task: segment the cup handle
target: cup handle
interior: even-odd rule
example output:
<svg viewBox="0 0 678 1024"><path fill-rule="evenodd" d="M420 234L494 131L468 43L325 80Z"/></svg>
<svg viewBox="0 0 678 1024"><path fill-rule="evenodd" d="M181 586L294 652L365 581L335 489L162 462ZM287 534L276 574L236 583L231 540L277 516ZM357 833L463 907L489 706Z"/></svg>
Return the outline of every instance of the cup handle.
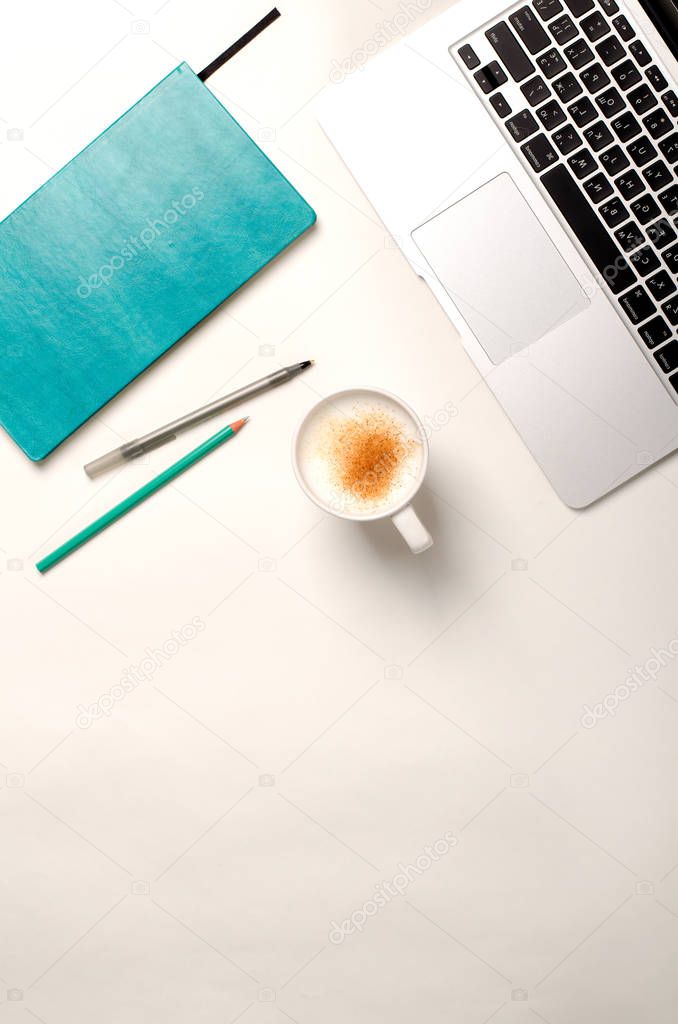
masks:
<svg viewBox="0 0 678 1024"><path fill-rule="evenodd" d="M414 554L420 554L432 547L434 542L431 536L424 526L411 505L403 509L392 517L392 521Z"/></svg>

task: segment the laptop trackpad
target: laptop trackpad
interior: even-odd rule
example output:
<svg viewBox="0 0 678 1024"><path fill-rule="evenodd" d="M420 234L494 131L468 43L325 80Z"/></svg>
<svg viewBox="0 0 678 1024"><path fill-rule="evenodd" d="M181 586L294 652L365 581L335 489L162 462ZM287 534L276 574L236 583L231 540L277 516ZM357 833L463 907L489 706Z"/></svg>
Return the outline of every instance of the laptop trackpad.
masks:
<svg viewBox="0 0 678 1024"><path fill-rule="evenodd" d="M578 282L508 173L503 173L413 231L412 238L494 364L498 364L586 309L590 303Z"/></svg>

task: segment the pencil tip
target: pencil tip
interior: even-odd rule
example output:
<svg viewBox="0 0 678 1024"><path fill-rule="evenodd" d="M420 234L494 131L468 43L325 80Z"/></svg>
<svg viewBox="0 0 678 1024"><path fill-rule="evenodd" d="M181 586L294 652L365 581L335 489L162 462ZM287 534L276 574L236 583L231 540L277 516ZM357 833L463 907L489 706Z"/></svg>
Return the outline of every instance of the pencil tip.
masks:
<svg viewBox="0 0 678 1024"><path fill-rule="evenodd" d="M245 417L231 424L231 428L234 433L238 432L249 420L249 417Z"/></svg>

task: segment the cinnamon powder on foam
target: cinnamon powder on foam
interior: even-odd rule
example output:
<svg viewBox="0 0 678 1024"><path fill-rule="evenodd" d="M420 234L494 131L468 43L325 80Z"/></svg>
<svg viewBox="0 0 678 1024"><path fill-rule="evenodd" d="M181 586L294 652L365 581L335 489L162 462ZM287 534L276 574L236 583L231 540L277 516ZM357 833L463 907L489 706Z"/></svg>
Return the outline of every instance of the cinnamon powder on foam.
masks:
<svg viewBox="0 0 678 1024"><path fill-rule="evenodd" d="M405 463L412 454L416 442L403 436L402 424L382 409L356 412L355 417L347 419L339 416L326 424L322 442L323 455L327 461L336 486L365 502L379 502L385 499L398 479Z"/></svg>

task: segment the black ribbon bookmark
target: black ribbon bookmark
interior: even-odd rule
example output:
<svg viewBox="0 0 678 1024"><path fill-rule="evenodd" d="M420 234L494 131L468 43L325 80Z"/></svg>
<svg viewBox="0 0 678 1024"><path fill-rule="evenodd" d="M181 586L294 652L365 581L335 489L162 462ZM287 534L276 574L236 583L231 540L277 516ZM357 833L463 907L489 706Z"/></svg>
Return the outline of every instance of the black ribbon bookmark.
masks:
<svg viewBox="0 0 678 1024"><path fill-rule="evenodd" d="M270 25L280 17L280 13L276 7L267 14L267 15L227 49L198 74L198 78L202 81L205 81L246 46Z"/></svg>

